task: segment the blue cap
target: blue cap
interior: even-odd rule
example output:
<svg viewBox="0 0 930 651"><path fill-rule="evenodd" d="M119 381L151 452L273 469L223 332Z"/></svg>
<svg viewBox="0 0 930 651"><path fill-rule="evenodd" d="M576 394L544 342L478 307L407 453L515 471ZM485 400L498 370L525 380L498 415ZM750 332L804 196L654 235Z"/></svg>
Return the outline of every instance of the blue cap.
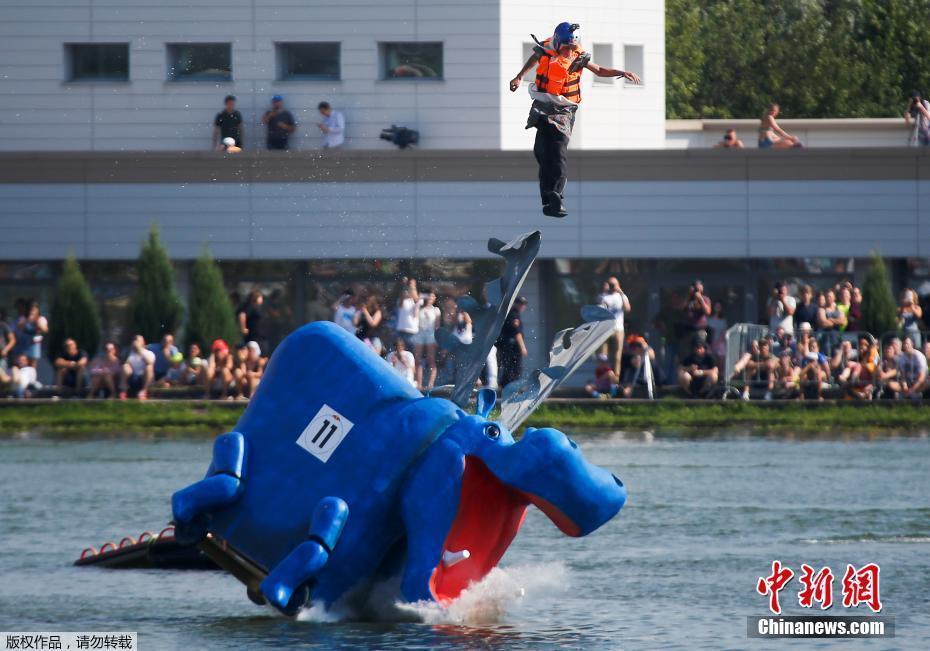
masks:
<svg viewBox="0 0 930 651"><path fill-rule="evenodd" d="M273 103L276 102L282 102L284 99L282 95L274 95L271 100Z"/></svg>

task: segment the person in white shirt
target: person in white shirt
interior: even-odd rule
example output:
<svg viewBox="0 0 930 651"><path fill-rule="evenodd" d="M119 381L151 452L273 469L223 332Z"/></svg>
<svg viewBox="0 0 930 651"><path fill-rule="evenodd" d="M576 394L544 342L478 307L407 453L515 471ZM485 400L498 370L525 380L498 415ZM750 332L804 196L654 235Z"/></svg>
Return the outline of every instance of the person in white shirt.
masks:
<svg viewBox="0 0 930 651"><path fill-rule="evenodd" d="M322 148L329 149L337 148L343 145L345 140L345 119L342 113L334 110L328 102L324 101L319 103L318 108L323 120L317 124L322 134Z"/></svg>
<svg viewBox="0 0 930 651"><path fill-rule="evenodd" d="M769 301L768 305L769 323L769 329L770 333L775 333L779 327L783 329L786 334L794 335L794 323L793 316L796 310L796 299L788 294L788 288L786 282L780 281L775 284L772 297Z"/></svg>
<svg viewBox="0 0 930 651"><path fill-rule="evenodd" d="M132 343L130 352L123 367L123 378L122 389L120 393L120 399L125 399L128 392L135 392L139 400L147 400L147 390L154 378L154 372L155 354L146 348L145 339L140 335L136 335Z"/></svg>
<svg viewBox="0 0 930 651"><path fill-rule="evenodd" d="M32 364L28 357L25 353L21 353L17 357L11 372L12 391L15 397L19 399L30 397L30 393L32 389L41 387L38 381L36 368Z"/></svg>
<svg viewBox="0 0 930 651"><path fill-rule="evenodd" d="M397 337L404 340L408 352L414 349L417 343L417 334L419 330L419 297L416 280L404 278L401 291L397 304L396 322L395 327Z"/></svg>
<svg viewBox="0 0 930 651"><path fill-rule="evenodd" d="M441 322L441 310L435 305L436 295L432 290L426 290L421 296L418 317L418 331L415 337L415 346L414 357L417 363L416 377L419 388L426 391L432 389L437 373L436 355L437 347L435 333ZM429 373L426 383L423 377L424 365L428 368Z"/></svg>
<svg viewBox="0 0 930 651"><path fill-rule="evenodd" d="M605 282L603 292L599 298L599 304L606 309L614 316L615 322L614 340L615 354L613 367L617 378L621 377L622 354L624 346L625 328L625 314L631 310L630 302L626 294L622 291L619 281L616 277L611 277ZM602 348L602 353L607 355L610 345L609 339Z"/></svg>
<svg viewBox="0 0 930 651"><path fill-rule="evenodd" d="M333 316L332 321L350 334L355 335L358 325L359 313L355 303L354 293L352 289L345 290L340 299L333 307Z"/></svg>
<svg viewBox="0 0 930 651"><path fill-rule="evenodd" d="M403 339L399 338L395 341L394 349L387 357L387 361L395 371L408 381L412 386L416 387L417 385L415 374L415 361L414 356L410 351L406 350L406 345Z"/></svg>

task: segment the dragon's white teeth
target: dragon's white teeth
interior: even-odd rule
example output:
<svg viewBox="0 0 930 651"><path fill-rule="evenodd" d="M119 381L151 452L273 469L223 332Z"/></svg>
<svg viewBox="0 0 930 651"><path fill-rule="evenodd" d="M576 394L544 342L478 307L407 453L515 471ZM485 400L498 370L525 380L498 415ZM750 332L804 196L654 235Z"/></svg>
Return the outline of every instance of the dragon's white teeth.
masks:
<svg viewBox="0 0 930 651"><path fill-rule="evenodd" d="M470 553L467 549L456 552L454 552L447 550L442 553L442 562L445 567L451 567L470 557Z"/></svg>

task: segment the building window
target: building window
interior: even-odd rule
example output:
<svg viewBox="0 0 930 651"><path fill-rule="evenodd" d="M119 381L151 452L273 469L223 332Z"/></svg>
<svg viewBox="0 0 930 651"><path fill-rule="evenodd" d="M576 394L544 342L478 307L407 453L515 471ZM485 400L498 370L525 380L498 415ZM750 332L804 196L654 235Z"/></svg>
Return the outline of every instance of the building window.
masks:
<svg viewBox="0 0 930 651"><path fill-rule="evenodd" d="M171 44L167 45L168 65L168 78L172 81L196 81L200 80L219 81L228 81L232 79L231 66L231 43L187 44Z"/></svg>
<svg viewBox="0 0 930 651"><path fill-rule="evenodd" d="M592 46L592 57L593 63L606 68L613 68L613 47L611 43L604 44L594 43ZM614 84L614 77L606 77L594 76L594 84Z"/></svg>
<svg viewBox="0 0 930 651"><path fill-rule="evenodd" d="M276 44L278 80L340 80L340 59L341 51L339 42L290 42Z"/></svg>
<svg viewBox="0 0 930 651"><path fill-rule="evenodd" d="M646 80L646 76L644 72L644 50L642 45L624 45L624 64L623 71L632 72L639 76L645 85ZM626 81L624 85L633 85L632 82Z"/></svg>
<svg viewBox="0 0 930 651"><path fill-rule="evenodd" d="M379 49L381 68L381 78L385 80L396 79L443 79L443 44L436 42L397 42L395 43L379 43Z"/></svg>
<svg viewBox="0 0 930 651"><path fill-rule="evenodd" d="M68 75L68 81L125 81L129 79L129 43L95 43L93 44L66 44L66 52Z"/></svg>

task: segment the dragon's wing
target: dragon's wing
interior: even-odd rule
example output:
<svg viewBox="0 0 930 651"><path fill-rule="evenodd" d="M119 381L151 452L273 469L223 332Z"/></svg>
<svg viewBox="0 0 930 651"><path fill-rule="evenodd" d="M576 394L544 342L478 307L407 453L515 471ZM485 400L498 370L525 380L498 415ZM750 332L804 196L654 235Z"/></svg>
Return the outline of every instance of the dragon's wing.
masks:
<svg viewBox="0 0 930 651"><path fill-rule="evenodd" d="M440 329L437 333L437 343L450 353L455 385L450 398L462 408L466 407L490 350L496 341L508 313L539 251L541 236L539 230L521 235L507 243L492 237L488 242L489 251L504 258L506 266L501 277L485 284L486 306L480 305L474 298L466 296L459 299L458 305L471 316L473 337L472 344L464 344L448 330Z"/></svg>
<svg viewBox="0 0 930 651"><path fill-rule="evenodd" d="M585 306L582 310L583 324L575 328L561 331L556 335L550 354L550 362L547 368L538 370L523 380L509 384L503 391L500 422L511 431L515 431L552 392L556 388L561 384L615 331L615 321L613 315L604 308L595 306Z"/></svg>

